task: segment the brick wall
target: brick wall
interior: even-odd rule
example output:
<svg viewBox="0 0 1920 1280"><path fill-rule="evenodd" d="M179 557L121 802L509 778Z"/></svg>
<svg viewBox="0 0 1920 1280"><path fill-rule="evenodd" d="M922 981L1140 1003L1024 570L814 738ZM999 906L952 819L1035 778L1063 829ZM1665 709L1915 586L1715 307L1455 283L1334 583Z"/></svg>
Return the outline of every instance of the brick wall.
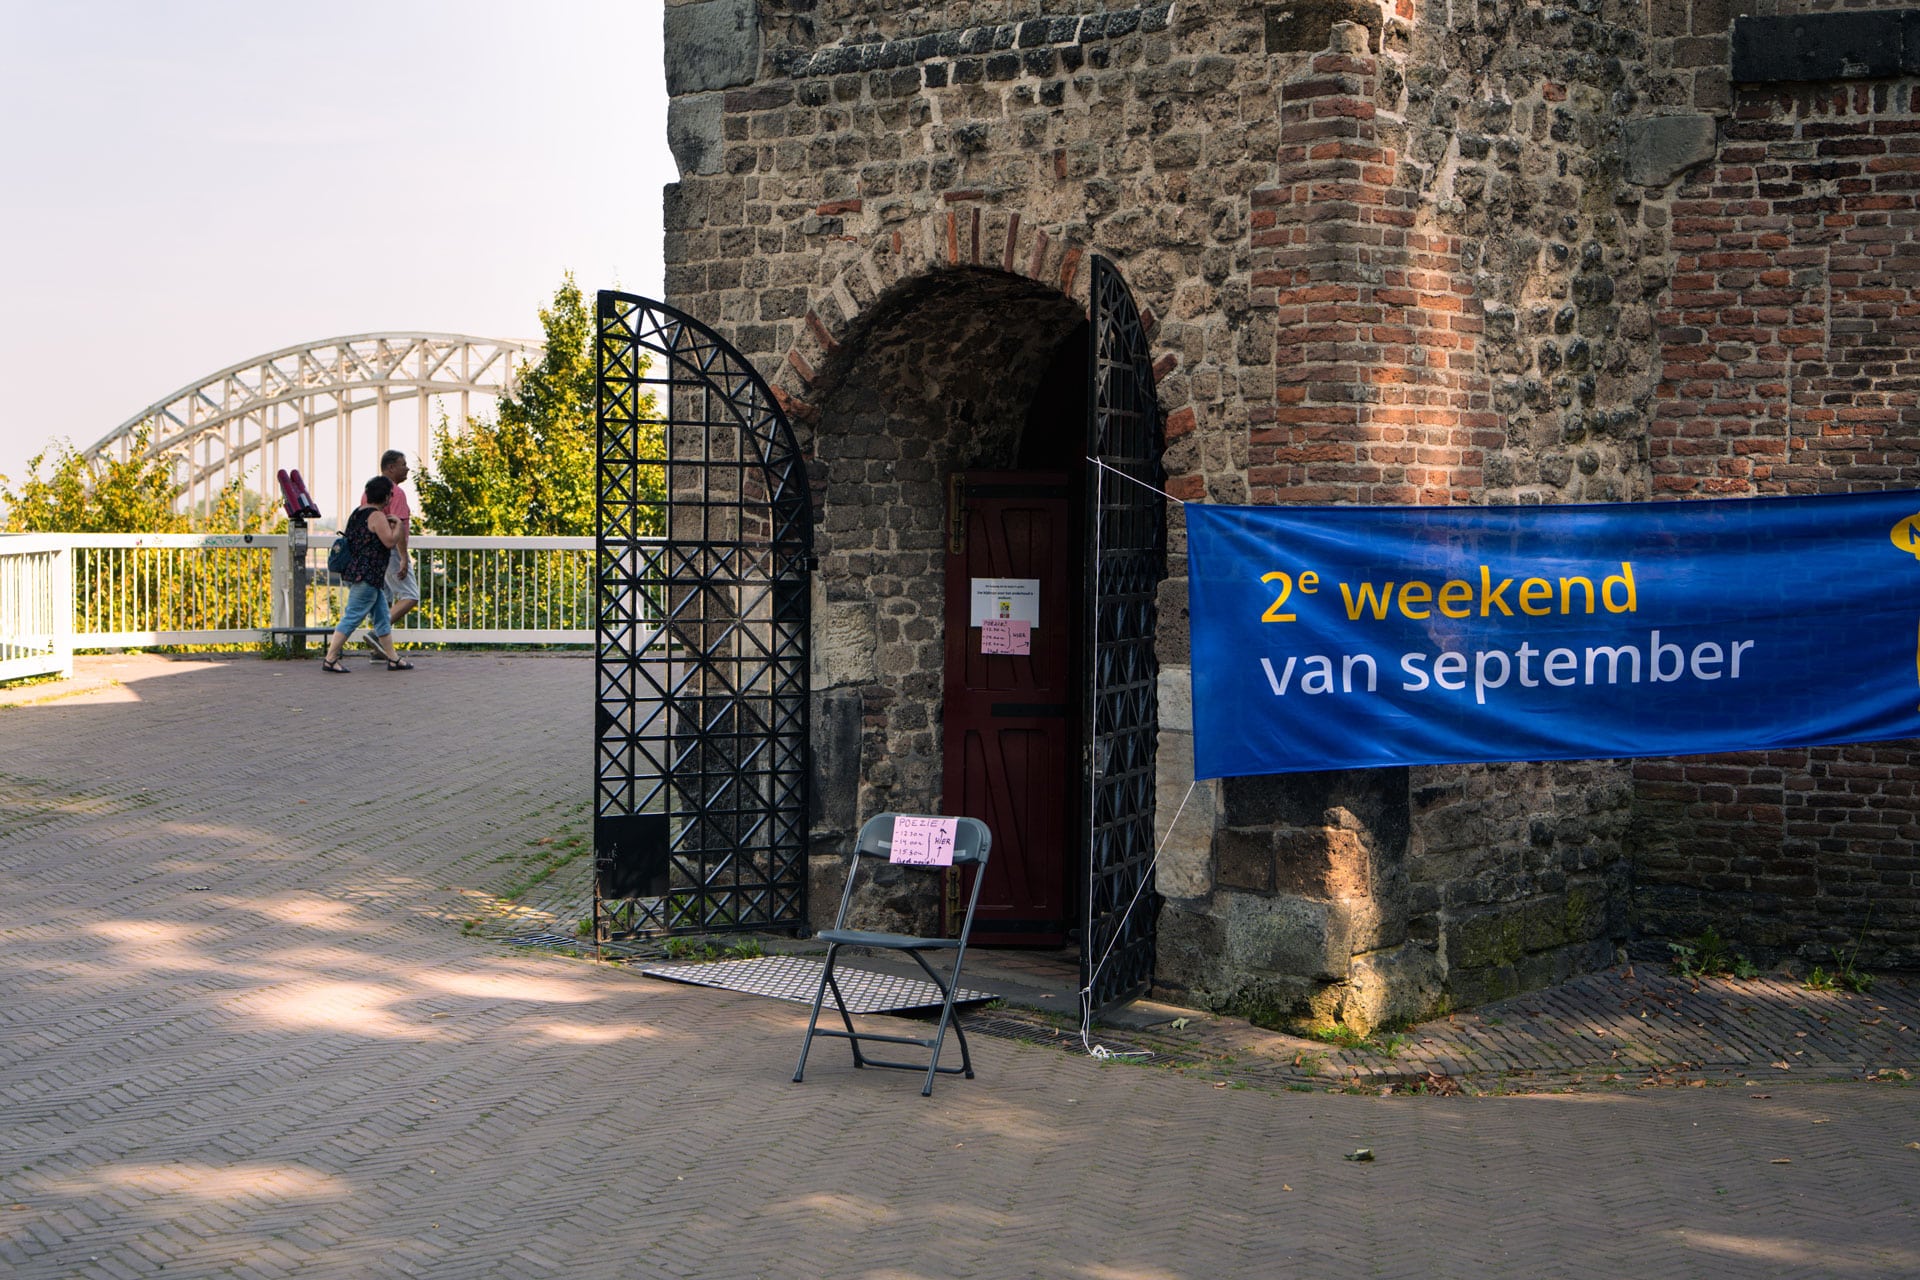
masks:
<svg viewBox="0 0 1920 1280"><path fill-rule="evenodd" d="M1274 182L1252 192L1253 307L1271 311L1278 373L1274 403L1255 408L1249 439L1249 498L1254 502L1448 503L1472 501L1481 488L1483 459L1505 441L1491 408L1489 377L1475 347L1486 323L1459 236L1421 216L1417 176L1405 171L1399 145L1407 138L1398 68L1369 52L1362 27L1347 26L1350 47L1317 55L1280 85L1282 137Z"/></svg>
<svg viewBox="0 0 1920 1280"><path fill-rule="evenodd" d="M1649 440L1654 489L1667 498L1842 492L1920 486L1920 118L1912 80L1739 86L1715 160L1686 177L1673 196L1674 265L1671 292L1659 316L1664 371ZM1895 743L1636 764L1637 927L1649 954L1710 925L1764 962L1788 954L1818 962L1859 945L1863 963L1920 965L1919 749Z"/></svg>
<svg viewBox="0 0 1920 1280"><path fill-rule="evenodd" d="M1664 373L1649 438L1654 487L1663 496L1828 492L1906 486L1920 478L1915 450L1920 426L1920 273L1915 192L1920 189L1920 124L1911 83L1858 83L1743 92L1724 127L1720 157L1684 182L1673 201L1675 259L1670 297L1660 316Z"/></svg>

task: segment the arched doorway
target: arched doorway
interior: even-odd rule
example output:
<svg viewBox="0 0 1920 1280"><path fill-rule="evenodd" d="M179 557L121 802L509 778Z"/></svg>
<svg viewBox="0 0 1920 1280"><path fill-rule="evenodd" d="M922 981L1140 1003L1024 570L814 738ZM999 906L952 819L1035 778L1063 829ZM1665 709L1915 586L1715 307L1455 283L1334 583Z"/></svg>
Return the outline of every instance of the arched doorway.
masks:
<svg viewBox="0 0 1920 1280"><path fill-rule="evenodd" d="M816 675L827 695L858 699L858 780L831 826L887 809L962 812L987 820L997 840L974 936L984 944L1072 947L1100 1005L1138 993L1152 979L1154 901L1150 886L1156 720L1155 591L1166 566L1159 473L1160 423L1144 329L1116 269L1095 258L1089 307L1028 276L970 266L936 270L895 283L844 329L810 387L812 437L803 439L819 480L818 598L830 618L851 620ZM874 904L917 931L940 927L940 904L897 899ZM1000 618L1025 627L988 629Z"/></svg>

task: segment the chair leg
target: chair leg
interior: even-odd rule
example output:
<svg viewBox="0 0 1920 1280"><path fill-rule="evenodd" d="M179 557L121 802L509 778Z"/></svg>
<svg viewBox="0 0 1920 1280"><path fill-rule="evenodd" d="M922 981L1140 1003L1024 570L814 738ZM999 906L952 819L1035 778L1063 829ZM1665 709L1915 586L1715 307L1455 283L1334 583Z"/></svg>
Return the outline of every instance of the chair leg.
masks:
<svg viewBox="0 0 1920 1280"><path fill-rule="evenodd" d="M951 1018L950 1026L958 1040L961 1049L964 1078L973 1079L974 1073L970 1059L970 1053L961 1019L957 1014Z"/></svg>
<svg viewBox="0 0 1920 1280"><path fill-rule="evenodd" d="M832 992L846 1030L856 1069L863 1069L868 1063L860 1048L859 1038L842 993L834 976L831 959L825 971L825 979Z"/></svg>
<svg viewBox="0 0 1920 1280"><path fill-rule="evenodd" d="M943 994L942 1012L931 1048L931 1059L921 1096L930 1096L933 1082L939 1071L939 1064L946 1030L951 1026L959 1041L965 1078L974 1078L969 1049L963 1030L954 1014L953 1005L958 979L958 966L949 980L943 980L924 957L918 951L910 953Z"/></svg>
<svg viewBox="0 0 1920 1280"><path fill-rule="evenodd" d="M962 1065L965 1079L974 1079L974 1073L971 1063L970 1050L964 1031L963 1021L959 1011L952 1009L952 1001L956 998L958 979L957 968L947 985L946 997L949 1011L948 1024L958 1040L962 1055Z"/></svg>
<svg viewBox="0 0 1920 1280"><path fill-rule="evenodd" d="M805 1065L815 1033L819 1016L831 973L836 946L830 946L820 982L812 1008L809 1024L800 1057L793 1078L793 1082L802 1082Z"/></svg>

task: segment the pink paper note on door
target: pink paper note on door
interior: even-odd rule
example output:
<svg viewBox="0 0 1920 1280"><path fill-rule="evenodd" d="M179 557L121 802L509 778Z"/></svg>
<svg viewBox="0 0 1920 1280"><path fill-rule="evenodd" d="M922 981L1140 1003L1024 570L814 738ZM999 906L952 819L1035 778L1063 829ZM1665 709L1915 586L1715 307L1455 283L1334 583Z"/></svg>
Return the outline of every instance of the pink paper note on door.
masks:
<svg viewBox="0 0 1920 1280"><path fill-rule="evenodd" d="M895 816L889 859L891 863L922 866L952 866L957 836L957 819L949 818L908 816Z"/></svg>
<svg viewBox="0 0 1920 1280"><path fill-rule="evenodd" d="M982 625L982 654L1031 655L1031 624L1025 620L1011 619L988 619Z"/></svg>

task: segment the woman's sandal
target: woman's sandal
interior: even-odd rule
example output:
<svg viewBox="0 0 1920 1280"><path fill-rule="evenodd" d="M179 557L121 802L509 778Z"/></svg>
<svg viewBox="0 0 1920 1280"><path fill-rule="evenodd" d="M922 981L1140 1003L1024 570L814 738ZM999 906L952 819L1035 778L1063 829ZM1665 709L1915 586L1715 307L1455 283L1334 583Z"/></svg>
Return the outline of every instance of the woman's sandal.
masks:
<svg viewBox="0 0 1920 1280"><path fill-rule="evenodd" d="M403 659L390 659L387 664L387 671L402 671L415 669L413 664Z"/></svg>
<svg viewBox="0 0 1920 1280"><path fill-rule="evenodd" d="M337 659L323 659L322 666L323 672L337 674L349 674L349 668Z"/></svg>

